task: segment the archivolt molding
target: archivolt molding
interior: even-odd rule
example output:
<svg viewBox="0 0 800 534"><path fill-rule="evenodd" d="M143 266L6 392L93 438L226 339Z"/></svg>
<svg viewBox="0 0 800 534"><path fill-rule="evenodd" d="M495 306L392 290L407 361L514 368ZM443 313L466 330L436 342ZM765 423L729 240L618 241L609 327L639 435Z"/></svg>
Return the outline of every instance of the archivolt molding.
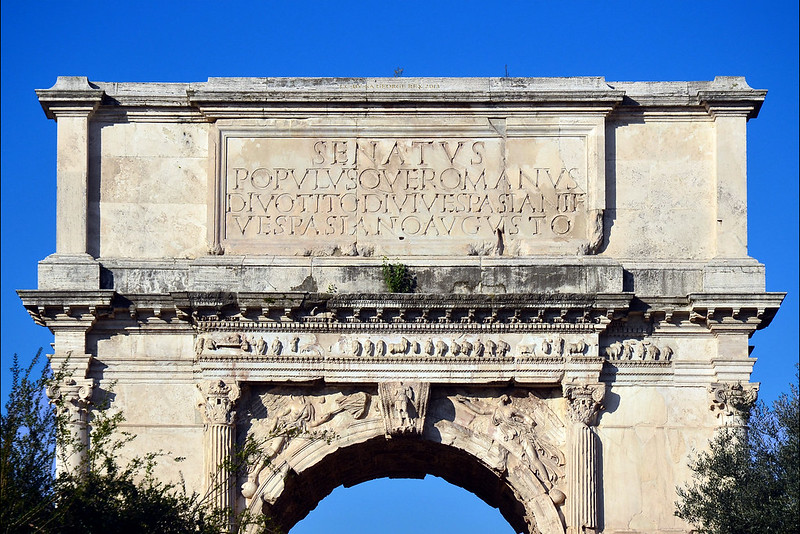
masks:
<svg viewBox="0 0 800 534"><path fill-rule="evenodd" d="M377 391L324 388L304 388L300 395L297 388L276 387L252 396L249 410L250 422L246 433L263 443L262 458L252 458L254 466L240 482L242 496L252 511L257 513L277 502L285 488L285 479L292 473L300 474L324 461L333 453L377 439L412 439L441 444L463 451L490 469L513 490L517 500L526 510L529 532L564 533L559 506L563 504L566 487L564 450L567 440L565 425L544 400L531 390L512 389L503 392L444 388L431 393L426 406L427 383L379 383ZM298 432L278 432L289 428Z"/></svg>

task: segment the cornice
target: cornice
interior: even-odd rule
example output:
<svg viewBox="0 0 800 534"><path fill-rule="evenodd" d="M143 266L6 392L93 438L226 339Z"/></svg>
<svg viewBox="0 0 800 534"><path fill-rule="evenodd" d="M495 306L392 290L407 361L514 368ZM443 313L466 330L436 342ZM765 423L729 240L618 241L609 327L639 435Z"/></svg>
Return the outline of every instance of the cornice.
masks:
<svg viewBox="0 0 800 534"><path fill-rule="evenodd" d="M87 114L97 109L101 120L167 121L172 120L193 121L288 115L318 111L327 115L379 108L383 111L440 112L468 107L472 110L507 108L509 112L532 110L606 115L613 110L618 114L643 113L649 116L680 120L682 116L724 113L756 117L767 92L750 88L743 77L717 77L712 81L690 82L607 82L601 77L539 78L213 78L197 83L143 83L91 82L85 77L60 77L51 89L36 90L38 97L49 118L55 118L60 114Z"/></svg>

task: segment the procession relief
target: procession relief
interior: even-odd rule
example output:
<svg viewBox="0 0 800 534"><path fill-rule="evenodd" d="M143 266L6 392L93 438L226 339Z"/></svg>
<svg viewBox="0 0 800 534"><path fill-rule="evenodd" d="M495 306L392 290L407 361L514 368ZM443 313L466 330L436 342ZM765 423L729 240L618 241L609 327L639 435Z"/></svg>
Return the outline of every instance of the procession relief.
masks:
<svg viewBox="0 0 800 534"><path fill-rule="evenodd" d="M428 335L341 335L331 343L322 343L316 334L287 335L283 334L253 333L204 332L197 335L194 347L195 357L251 356L280 357L328 357L361 359L384 358L457 359L505 359L510 358L557 359L573 356L591 356L597 354L597 349L583 339L582 335L547 334L539 336L512 336L455 334L450 336L436 334ZM670 361L673 351L668 345L658 346L648 341L627 340L613 343L604 349L604 356L611 360L641 360Z"/></svg>

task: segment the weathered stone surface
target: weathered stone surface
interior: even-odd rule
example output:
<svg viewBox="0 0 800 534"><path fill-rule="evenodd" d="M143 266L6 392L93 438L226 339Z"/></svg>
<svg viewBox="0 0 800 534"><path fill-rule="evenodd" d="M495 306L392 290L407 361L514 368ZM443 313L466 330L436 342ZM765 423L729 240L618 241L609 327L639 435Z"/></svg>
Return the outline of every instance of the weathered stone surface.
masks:
<svg viewBox="0 0 800 534"><path fill-rule="evenodd" d="M85 414L113 383L113 404L127 415L126 430L140 435L127 454L160 448L190 459L184 465L163 465L160 474L201 491L221 481L213 496L219 505L272 514L289 529L334 488L380 477L442 476L496 506L519 533L688 532L690 527L673 516L674 487L688 479L688 454L702 447L720 425L739 425L738 406L755 395L748 337L771 322L784 294L765 292L764 266L747 256L745 123L757 115L766 92L751 89L742 78L720 77L708 82L607 82L602 78L335 78L215 78L192 84L94 82L69 76L37 94L48 117L58 119L58 250L39 264L39 288L18 292L33 319L55 332L53 366L68 361L75 379L56 386L75 408L69 431L85 440ZM218 464L249 436L262 445L238 480ZM406 266L417 285L413 294L390 294L384 273L386 263Z"/></svg>

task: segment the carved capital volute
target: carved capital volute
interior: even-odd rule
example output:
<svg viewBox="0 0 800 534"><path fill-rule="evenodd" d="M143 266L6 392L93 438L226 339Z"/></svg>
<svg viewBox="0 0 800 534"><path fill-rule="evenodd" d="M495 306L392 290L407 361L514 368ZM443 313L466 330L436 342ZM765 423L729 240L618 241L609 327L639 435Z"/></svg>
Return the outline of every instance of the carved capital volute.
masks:
<svg viewBox="0 0 800 534"><path fill-rule="evenodd" d="M733 423L743 424L743 419L750 408L756 401L759 387L759 384L744 384L738 383L718 383L710 385L708 389L710 399L710 403L709 407L712 412L715 412L717 417L730 418L734 419Z"/></svg>
<svg viewBox="0 0 800 534"><path fill-rule="evenodd" d="M563 387L563 396L567 399L570 418L574 421L589 426L595 424L596 416L603 407L602 402L605 396L606 390L606 385L601 383L594 384L565 384Z"/></svg>
<svg viewBox="0 0 800 534"><path fill-rule="evenodd" d="M95 384L93 379L86 379L78 381L72 378L66 378L58 382L54 382L48 385L46 389L46 394L52 404L54 404L60 415L66 415L68 424L81 425L87 425L88 409L91 403L91 399Z"/></svg>
<svg viewBox="0 0 800 534"><path fill-rule="evenodd" d="M200 395L200 399L198 402L198 407L204 419L205 425L234 425L236 413L234 409L236 401L240 398L240 389L235 381L227 382L223 380L213 380L203 382L197 385Z"/></svg>

